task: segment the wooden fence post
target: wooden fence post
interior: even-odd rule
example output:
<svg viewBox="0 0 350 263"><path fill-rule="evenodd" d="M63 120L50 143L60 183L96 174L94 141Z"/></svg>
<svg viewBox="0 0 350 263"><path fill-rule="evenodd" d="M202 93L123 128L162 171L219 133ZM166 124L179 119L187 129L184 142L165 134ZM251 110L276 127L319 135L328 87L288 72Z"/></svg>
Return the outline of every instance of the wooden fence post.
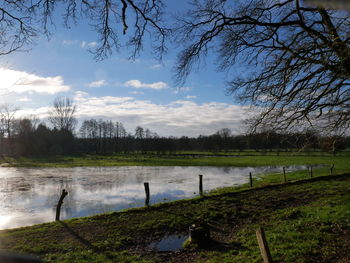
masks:
<svg viewBox="0 0 350 263"><path fill-rule="evenodd" d="M199 191L200 195L203 195L203 175L199 174Z"/></svg>
<svg viewBox="0 0 350 263"><path fill-rule="evenodd" d="M309 168L310 178L314 177L313 176L313 170L311 165Z"/></svg>
<svg viewBox="0 0 350 263"><path fill-rule="evenodd" d="M149 184L150 183L146 182L144 184L146 196L145 203L146 206L149 206L150 196Z"/></svg>
<svg viewBox="0 0 350 263"><path fill-rule="evenodd" d="M250 183L250 187L253 187L253 183L252 174L250 171L249 175Z"/></svg>
<svg viewBox="0 0 350 263"><path fill-rule="evenodd" d="M58 202L56 209L56 216L55 220L58 221L60 220L60 213L61 207L63 203L63 199L68 195L68 192L64 189L63 188L62 193Z"/></svg>
<svg viewBox="0 0 350 263"><path fill-rule="evenodd" d="M283 167L283 171L284 183L288 182L287 181L286 176L286 172L285 167Z"/></svg>
<svg viewBox="0 0 350 263"><path fill-rule="evenodd" d="M256 235L260 250L263 260L264 263L273 263L273 262L269 249L268 244L266 240L265 233L263 228L259 227L256 232Z"/></svg>

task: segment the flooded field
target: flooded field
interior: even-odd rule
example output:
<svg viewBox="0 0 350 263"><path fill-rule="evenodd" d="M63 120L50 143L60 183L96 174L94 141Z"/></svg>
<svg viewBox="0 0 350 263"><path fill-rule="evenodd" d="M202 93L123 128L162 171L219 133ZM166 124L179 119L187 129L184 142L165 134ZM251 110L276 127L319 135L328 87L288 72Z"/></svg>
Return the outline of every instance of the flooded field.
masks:
<svg viewBox="0 0 350 263"><path fill-rule="evenodd" d="M255 175L282 171L282 167L246 167L242 168L220 167L153 167L129 166L127 167L87 167L65 168L16 168L0 167L0 229L12 228L46 222L53 221L55 217L55 209L62 189L66 189L68 193L61 210L61 219L85 216L101 213L121 210L127 208L144 206L145 199L144 182L149 182L151 195L150 204L192 197L198 195L198 175L203 174L204 192L215 188L242 184L248 181L249 171ZM286 171L305 170L307 166L289 166Z"/></svg>

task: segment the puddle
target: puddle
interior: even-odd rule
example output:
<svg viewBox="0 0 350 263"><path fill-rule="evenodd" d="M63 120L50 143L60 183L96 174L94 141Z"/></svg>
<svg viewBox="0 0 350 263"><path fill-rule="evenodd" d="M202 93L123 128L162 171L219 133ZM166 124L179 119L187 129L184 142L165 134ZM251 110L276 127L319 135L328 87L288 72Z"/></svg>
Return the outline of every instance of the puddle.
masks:
<svg viewBox="0 0 350 263"><path fill-rule="evenodd" d="M161 240L152 242L149 246L152 250L155 250L160 252L171 251L177 251L182 249L183 248L182 245L187 238L189 236L185 235L169 235L171 236L167 236L162 239Z"/></svg>

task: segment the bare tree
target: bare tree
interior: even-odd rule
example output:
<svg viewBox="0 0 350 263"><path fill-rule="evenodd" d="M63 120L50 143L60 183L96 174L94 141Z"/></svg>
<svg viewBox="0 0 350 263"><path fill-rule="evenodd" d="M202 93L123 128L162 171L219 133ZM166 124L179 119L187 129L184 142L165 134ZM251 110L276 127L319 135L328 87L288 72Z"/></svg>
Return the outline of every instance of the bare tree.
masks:
<svg viewBox="0 0 350 263"><path fill-rule="evenodd" d="M81 19L87 18L92 28L97 34L98 45L92 52L97 60L105 58L114 50L118 51L120 47L124 45L131 48L131 57L136 57L143 46L143 40L146 33L150 33L152 40L154 50L161 56L165 50L165 37L168 30L163 26L161 20L163 9L163 5L161 0L93 0L39 0L27 1L19 0L7 1L0 2L0 55L5 55L15 51L24 49L29 47L37 36L43 34L50 36L52 27L56 25L53 16L57 17L56 10L65 10L59 15L63 16L63 23L68 28L76 23ZM126 42L122 42L120 38L121 33L128 34L129 38ZM129 24L133 25L129 30Z"/></svg>
<svg viewBox="0 0 350 263"><path fill-rule="evenodd" d="M143 129L141 126L137 126L135 129L135 138L140 139L144 139L145 135L144 127Z"/></svg>
<svg viewBox="0 0 350 263"><path fill-rule="evenodd" d="M58 97L54 100L52 109L49 113L49 120L53 126L55 128L59 130L65 130L73 132L76 124L77 122L76 118L74 117L76 110L76 106L70 98L66 97Z"/></svg>
<svg viewBox="0 0 350 263"><path fill-rule="evenodd" d="M126 137L127 133L124 127L123 123L117 121L116 123L115 121L115 137L118 138L122 138Z"/></svg>
<svg viewBox="0 0 350 263"><path fill-rule="evenodd" d="M6 137L11 138L12 134L12 126L14 122L15 118L15 115L18 110L18 108L14 106L7 104L3 104L5 105L0 105L0 137Z"/></svg>
<svg viewBox="0 0 350 263"><path fill-rule="evenodd" d="M177 79L180 82L184 81L194 66L198 66L203 58L211 51L217 54L218 69L228 71L231 79L228 83L228 93L234 95L240 102L252 105L258 114L250 123L253 131L266 127L283 130L294 127L318 126L329 131L348 128L350 124L350 38L349 30L350 22L350 11L327 10L323 7L306 5L300 0L287 0L279 1L265 0L243 1L211 0L193 0L193 6L185 15L178 19L178 40L186 45L180 54L176 65ZM244 67L245 71L242 75L242 69L236 71L237 67Z"/></svg>
<svg viewBox="0 0 350 263"><path fill-rule="evenodd" d="M217 54L218 69L229 72L228 93L235 96L240 103L250 104L259 115L249 122L253 131L269 128L275 131L298 127L313 128L318 127L325 131L348 130L350 123L350 36L349 32L350 14L348 10L338 11L319 6L306 5L303 0L253 0L249 1L207 0L192 0L192 6L178 20L175 30L179 44L184 49L180 53L175 67L177 80L182 83L194 67L199 64L210 51ZM56 0L39 0L27 1L16 0L0 2L0 56L28 46L40 34L50 35L50 29L54 22L55 10L64 10L63 17L65 25L69 27L83 18L87 19L97 34L98 46L92 51L96 59L103 59L114 50L119 50L122 46L131 48L131 58L137 56L142 49L145 37L149 35L155 52L161 57L165 50L165 39L169 32L162 19L164 0ZM128 40L124 41L119 37L124 34L128 34Z"/></svg>
<svg viewBox="0 0 350 263"><path fill-rule="evenodd" d="M232 136L232 130L228 128L223 128L219 130L215 133L222 138L226 139Z"/></svg>

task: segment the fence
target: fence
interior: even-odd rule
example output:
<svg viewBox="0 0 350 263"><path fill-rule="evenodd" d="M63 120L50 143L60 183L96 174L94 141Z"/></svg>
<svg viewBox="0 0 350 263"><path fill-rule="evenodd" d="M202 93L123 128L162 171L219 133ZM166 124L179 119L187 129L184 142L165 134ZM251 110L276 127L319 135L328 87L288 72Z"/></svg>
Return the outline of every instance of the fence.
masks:
<svg viewBox="0 0 350 263"><path fill-rule="evenodd" d="M63 199L68 195L68 193L64 188L57 204L56 209L56 215L55 220L58 221L60 220L60 215L61 207L63 203ZM145 196L145 206L150 206L151 194L150 187L150 183L148 182L144 182ZM204 195L204 185L203 180L204 176L201 174L199 174L199 184L198 188L200 197ZM287 172L286 167L282 167L282 176L283 176L281 180L282 183L288 183ZM252 173L250 171L248 179L250 188L254 188L254 177ZM307 169L307 173L308 177L313 178L313 167L308 165ZM330 175L333 175L335 166L333 163L332 165L329 169Z"/></svg>

